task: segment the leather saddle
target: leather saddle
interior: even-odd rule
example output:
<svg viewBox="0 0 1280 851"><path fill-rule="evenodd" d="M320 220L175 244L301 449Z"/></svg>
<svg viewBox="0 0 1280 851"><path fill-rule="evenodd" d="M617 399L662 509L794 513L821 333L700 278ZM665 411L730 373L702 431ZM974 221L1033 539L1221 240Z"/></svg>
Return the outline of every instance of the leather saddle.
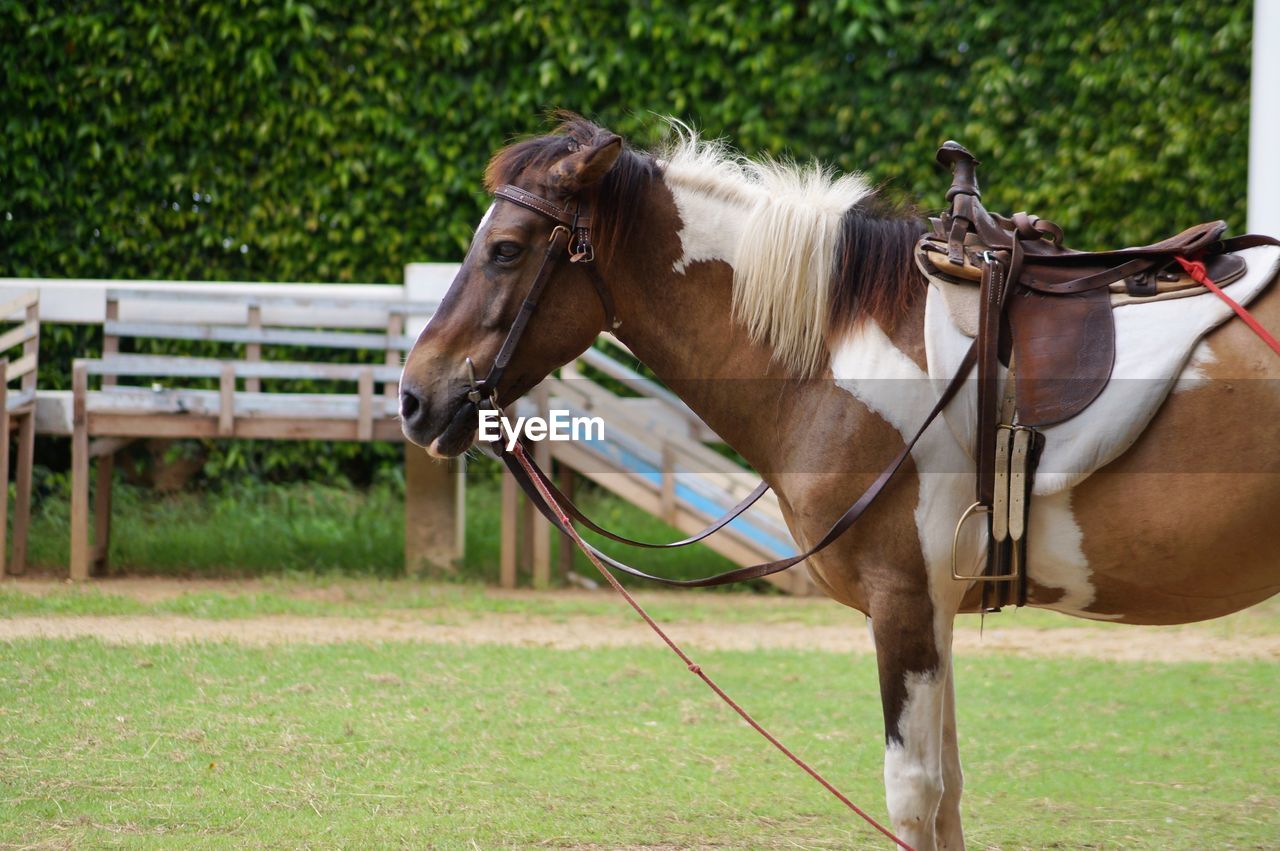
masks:
<svg viewBox="0 0 1280 851"><path fill-rule="evenodd" d="M1204 262L1209 278L1224 285L1246 274L1244 258L1226 253L1239 239L1224 243L1225 221L1206 222L1150 245L1095 252L1078 251L1065 246L1063 231L1054 223L1023 212L1007 218L984 209L976 176L977 159L962 146L949 140L938 149L937 162L952 169L953 179L946 196L949 206L917 244L916 261L927 276L981 287L975 336L978 407L974 454L978 475L976 500L956 525L956 546L965 520L986 513L989 538L986 567L981 573L965 574L956 569L954 549L952 575L958 579L983 581L983 609L1026 600L1025 556L1027 508L1037 459L1045 444L1041 428L1076 417L1096 399L1111 378L1115 355L1115 329L1111 307L1117 292L1131 301L1157 297L1178 290L1200 286L1183 273L1177 257Z"/></svg>
<svg viewBox="0 0 1280 851"><path fill-rule="evenodd" d="M999 327L987 328L990 339L979 341L979 347L998 341L1000 361L1007 365L1011 351L1014 356L1017 410L1021 423L1035 427L1051 425L1077 416L1099 395L1110 378L1115 352L1112 295L1121 291L1133 301L1185 289L1203 289L1181 270L1174 257L1202 258L1210 278L1222 286L1238 279L1248 270L1242 256L1218 253L1227 224L1222 221L1206 222L1150 245L1095 252L1078 251L1063 245L1063 231L1053 223L1023 212L1006 217L985 210L975 174L979 161L961 145L949 140L939 148L937 160L953 169L953 180L946 196L951 208L931 221L933 228L918 244L917 255L921 267L938 276L977 283L988 258L1003 263L1007 273L1001 300L1004 308ZM1015 253L1020 254L1021 263L1014 267Z"/></svg>

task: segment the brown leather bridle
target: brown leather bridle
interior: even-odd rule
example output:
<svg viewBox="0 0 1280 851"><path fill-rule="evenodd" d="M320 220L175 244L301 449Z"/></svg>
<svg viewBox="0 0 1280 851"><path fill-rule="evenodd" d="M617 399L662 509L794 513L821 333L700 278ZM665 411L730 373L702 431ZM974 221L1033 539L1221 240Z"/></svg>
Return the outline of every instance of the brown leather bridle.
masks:
<svg viewBox="0 0 1280 851"><path fill-rule="evenodd" d="M591 219L580 200L575 200L573 209L560 207L537 195L509 184L497 188L495 196L539 214L557 223L551 233L543 259L527 294L487 375L478 382L475 378L473 361L468 357L466 361L470 385L466 398L478 405L486 399L498 410L496 399L497 387L507 368L547 285L562 256L567 252L569 263L582 264L597 293L610 328L615 330L619 325L613 301L600 274L594 265L595 252L591 237Z"/></svg>

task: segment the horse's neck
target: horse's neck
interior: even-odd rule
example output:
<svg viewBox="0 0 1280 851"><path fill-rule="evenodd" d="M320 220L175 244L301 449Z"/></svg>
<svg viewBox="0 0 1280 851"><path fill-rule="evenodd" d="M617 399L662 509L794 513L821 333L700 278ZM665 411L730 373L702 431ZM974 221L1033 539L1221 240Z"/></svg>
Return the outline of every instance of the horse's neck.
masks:
<svg viewBox="0 0 1280 851"><path fill-rule="evenodd" d="M750 341L742 327L731 319L731 270L722 263L700 263L678 274L668 267L666 275L635 282L635 288L641 291L638 298L626 298L626 306L618 307L623 321L616 335L716 432L760 470L779 465L779 429L782 417L759 417L760 413L804 408L806 399L817 389L812 382L799 382L781 373L771 362L771 351Z"/></svg>

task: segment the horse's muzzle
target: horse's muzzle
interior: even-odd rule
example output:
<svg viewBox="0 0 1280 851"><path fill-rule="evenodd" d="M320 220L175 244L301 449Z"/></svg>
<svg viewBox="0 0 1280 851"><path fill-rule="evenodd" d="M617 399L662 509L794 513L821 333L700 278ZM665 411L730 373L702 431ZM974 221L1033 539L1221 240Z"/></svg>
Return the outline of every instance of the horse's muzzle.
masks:
<svg viewBox="0 0 1280 851"><path fill-rule="evenodd" d="M478 426L475 404L468 401L463 393L453 394L442 404L432 405L427 395L410 383L402 382L400 390L400 413L403 433L408 440L427 449L429 453L437 457L454 457L466 451L474 441Z"/></svg>

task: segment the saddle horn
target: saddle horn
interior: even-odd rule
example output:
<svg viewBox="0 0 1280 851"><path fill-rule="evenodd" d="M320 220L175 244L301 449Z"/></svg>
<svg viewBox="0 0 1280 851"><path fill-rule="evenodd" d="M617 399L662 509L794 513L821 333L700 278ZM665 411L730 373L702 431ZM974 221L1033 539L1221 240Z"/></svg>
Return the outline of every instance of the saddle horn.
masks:
<svg viewBox="0 0 1280 851"><path fill-rule="evenodd" d="M945 199L950 203L958 193L981 198L981 194L976 177L976 168L980 163L973 154L957 142L949 140L941 145L936 155L937 163L950 168L953 174L953 180Z"/></svg>
<svg viewBox="0 0 1280 851"><path fill-rule="evenodd" d="M936 155L939 164L949 167L953 175L952 183L945 196L950 208L949 214L943 216L948 236L948 261L957 267L964 265L964 244L966 235L980 227L980 218L988 216L981 204L981 196L976 177L976 168L979 162L969 151L957 142L949 140L941 145Z"/></svg>

